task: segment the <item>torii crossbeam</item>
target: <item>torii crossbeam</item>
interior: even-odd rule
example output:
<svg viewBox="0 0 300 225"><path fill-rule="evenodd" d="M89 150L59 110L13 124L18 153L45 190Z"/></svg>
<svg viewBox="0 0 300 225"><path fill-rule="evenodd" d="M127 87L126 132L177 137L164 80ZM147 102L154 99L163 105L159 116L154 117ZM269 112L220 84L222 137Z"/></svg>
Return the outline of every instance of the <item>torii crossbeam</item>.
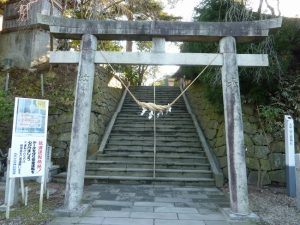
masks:
<svg viewBox="0 0 300 225"><path fill-rule="evenodd" d="M81 46L81 52L51 52L50 63L79 63L73 120L67 180L65 202L65 208L71 212L75 211L79 208L83 192L86 157L92 94L95 64L100 63L163 65L207 65L216 56L213 66L222 66L222 81L226 139L231 209L230 214L236 217L250 215L248 199L247 181L243 127L238 71L238 66L268 66L268 55L236 54L236 42L249 42L258 41L268 36L269 32L281 27L282 17L268 20L245 22L191 22L135 21L96 21L60 18L38 15L37 20L40 25L50 30L51 34L56 38L75 39L82 39ZM123 40L154 41L153 53L140 53L96 52L97 40ZM163 48L165 40L170 41L220 41L220 54L202 53L185 53L171 54L165 53Z"/></svg>

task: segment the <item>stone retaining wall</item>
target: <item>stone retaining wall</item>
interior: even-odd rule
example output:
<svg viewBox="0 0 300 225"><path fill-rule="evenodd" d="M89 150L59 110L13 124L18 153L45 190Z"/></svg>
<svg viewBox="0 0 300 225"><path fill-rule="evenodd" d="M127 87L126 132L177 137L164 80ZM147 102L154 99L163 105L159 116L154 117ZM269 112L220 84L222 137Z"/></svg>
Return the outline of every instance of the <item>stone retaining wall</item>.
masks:
<svg viewBox="0 0 300 225"><path fill-rule="evenodd" d="M108 86L111 80L112 76L99 67L96 67L92 105L92 110L90 120L89 142L88 147L88 155L91 155L98 150L105 128L114 112L122 94L122 89L119 87L113 86L115 87ZM61 166L62 169L66 169L68 157L71 135L71 131L73 115L73 107L51 115L49 115L48 136L49 145L53 146L52 158L55 163Z"/></svg>
<svg viewBox="0 0 300 225"><path fill-rule="evenodd" d="M253 106L243 105L242 107L244 127L246 154L246 158L248 179L248 183L252 184L263 185L271 184L272 182L285 183L285 175L284 132L283 130L274 134L266 134L261 128L257 113ZM196 116L206 136L209 143L219 160L220 165L226 178L228 178L225 135L224 124L224 115L217 110L206 98L201 84L194 84L188 92L188 97L194 113ZM299 140L299 136L295 132L296 151L300 153ZM296 130L300 131L300 125L296 126Z"/></svg>

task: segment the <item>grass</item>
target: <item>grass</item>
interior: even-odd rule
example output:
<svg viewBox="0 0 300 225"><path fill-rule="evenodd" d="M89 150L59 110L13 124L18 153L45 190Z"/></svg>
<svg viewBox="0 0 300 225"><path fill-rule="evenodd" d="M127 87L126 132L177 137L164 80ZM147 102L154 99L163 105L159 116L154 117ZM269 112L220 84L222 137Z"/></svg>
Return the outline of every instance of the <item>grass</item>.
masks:
<svg viewBox="0 0 300 225"><path fill-rule="evenodd" d="M24 204L20 204L13 209L10 213L10 218L8 219L5 218L5 212L0 212L0 224L5 224L10 225L14 224L23 225L40 225L47 224L53 217L51 214L52 210L62 206L63 202L63 195L61 189L65 187L60 184L50 184L49 187L54 189L57 191L53 194L47 200L44 196L43 207L42 213L39 213L39 190L40 184L31 182L25 185L29 187L30 192L28 198L28 205L24 207ZM4 193L1 193L1 200L3 201L4 197Z"/></svg>

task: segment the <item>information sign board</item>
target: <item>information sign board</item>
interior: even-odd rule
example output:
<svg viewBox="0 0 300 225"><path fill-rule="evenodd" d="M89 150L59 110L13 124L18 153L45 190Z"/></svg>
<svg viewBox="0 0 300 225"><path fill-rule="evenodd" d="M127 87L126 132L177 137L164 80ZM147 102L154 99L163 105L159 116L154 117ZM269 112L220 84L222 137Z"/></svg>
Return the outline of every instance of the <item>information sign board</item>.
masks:
<svg viewBox="0 0 300 225"><path fill-rule="evenodd" d="M12 137L10 175L11 178L18 177L26 177L41 176L44 174L45 164L47 132L48 110L49 101L45 100L24 98L16 98L15 101L14 117Z"/></svg>

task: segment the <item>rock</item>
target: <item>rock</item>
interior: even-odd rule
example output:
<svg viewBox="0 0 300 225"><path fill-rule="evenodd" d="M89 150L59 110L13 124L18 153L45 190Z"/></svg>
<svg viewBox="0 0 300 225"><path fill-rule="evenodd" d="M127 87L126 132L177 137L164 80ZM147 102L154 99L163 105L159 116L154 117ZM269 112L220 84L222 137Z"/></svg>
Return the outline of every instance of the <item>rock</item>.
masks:
<svg viewBox="0 0 300 225"><path fill-rule="evenodd" d="M96 134L89 134L88 139L88 143L91 144L98 144L100 140L99 141L99 136Z"/></svg>
<svg viewBox="0 0 300 225"><path fill-rule="evenodd" d="M224 157L220 157L219 159L220 167L223 168L227 166L227 157L226 156Z"/></svg>
<svg viewBox="0 0 300 225"><path fill-rule="evenodd" d="M285 170L274 170L276 171L272 171L268 172L268 174L270 178L271 181L273 182L286 183L286 174Z"/></svg>
<svg viewBox="0 0 300 225"><path fill-rule="evenodd" d="M244 122L244 132L247 134L255 134L257 131L257 125L253 123L248 122Z"/></svg>
<svg viewBox="0 0 300 225"><path fill-rule="evenodd" d="M71 132L66 132L68 133L63 133L58 136L58 140L61 141L70 142L71 138Z"/></svg>
<svg viewBox="0 0 300 225"><path fill-rule="evenodd" d="M260 146L264 146L268 145L267 138L262 134L257 133L257 134L254 135L253 139L252 139L255 145Z"/></svg>
<svg viewBox="0 0 300 225"><path fill-rule="evenodd" d="M218 128L219 122L215 120L210 120L208 123L208 127L215 130Z"/></svg>
<svg viewBox="0 0 300 225"><path fill-rule="evenodd" d="M220 146L222 147L215 148L214 151L217 157L218 156L219 157L227 155L226 154L226 146Z"/></svg>
<svg viewBox="0 0 300 225"><path fill-rule="evenodd" d="M66 149L68 145L67 144L66 142L60 141L56 141L52 143L52 147L55 148Z"/></svg>
<svg viewBox="0 0 300 225"><path fill-rule="evenodd" d="M227 166L222 169L224 177L227 179L228 179L228 167Z"/></svg>
<svg viewBox="0 0 300 225"><path fill-rule="evenodd" d="M97 116L96 117L95 113L91 113L90 118L90 123L89 132L92 133L98 133L99 128Z"/></svg>
<svg viewBox="0 0 300 225"><path fill-rule="evenodd" d="M300 145L298 143L295 147L295 151L296 153L300 153Z"/></svg>
<svg viewBox="0 0 300 225"><path fill-rule="evenodd" d="M260 167L262 171L267 171L271 170L271 165L269 160L264 159L260 159Z"/></svg>
<svg viewBox="0 0 300 225"><path fill-rule="evenodd" d="M272 153L271 155L270 153L269 159L271 164L271 168L272 170L283 169L285 168L285 155L280 153Z"/></svg>
<svg viewBox="0 0 300 225"><path fill-rule="evenodd" d="M58 117L55 122L57 124L72 123L73 119L73 112L70 112L62 114L59 116Z"/></svg>
<svg viewBox="0 0 300 225"><path fill-rule="evenodd" d="M66 150L65 149L57 148L53 148L52 151L52 156L50 157L55 158L64 158L66 153Z"/></svg>
<svg viewBox="0 0 300 225"><path fill-rule="evenodd" d="M261 180L260 183L263 185L267 185L271 184L271 181L269 175L267 173L255 171L251 171L248 177L248 183L254 185L261 185L259 184L258 183L258 181L259 175Z"/></svg>
<svg viewBox="0 0 300 225"><path fill-rule="evenodd" d="M246 147L245 150L246 157L248 157L253 158L255 155L255 150L254 146L249 146L251 147Z"/></svg>
<svg viewBox="0 0 300 225"><path fill-rule="evenodd" d="M272 142L270 145L271 151L277 153L284 153L285 151L285 145L283 141L274 141L276 142Z"/></svg>
<svg viewBox="0 0 300 225"><path fill-rule="evenodd" d="M246 160L246 164L249 169L260 170L259 160L254 158L248 158L247 156Z"/></svg>
<svg viewBox="0 0 300 225"><path fill-rule="evenodd" d="M270 149L267 147L269 146L255 146L255 157L256 157L260 159L267 159L268 157L268 153L269 155Z"/></svg>
<svg viewBox="0 0 300 225"><path fill-rule="evenodd" d="M225 136L225 130L224 125L223 127L222 125L218 127L217 136L217 137L221 137Z"/></svg>
<svg viewBox="0 0 300 225"><path fill-rule="evenodd" d="M298 132L297 134L295 131L294 136L295 143L298 143L299 141L299 137Z"/></svg>
<svg viewBox="0 0 300 225"><path fill-rule="evenodd" d="M244 142L246 147L252 147L254 145L249 135L247 134L245 134L244 137Z"/></svg>
<svg viewBox="0 0 300 225"><path fill-rule="evenodd" d="M206 129L206 135L208 139L214 139L216 135L217 132L216 129Z"/></svg>
<svg viewBox="0 0 300 225"><path fill-rule="evenodd" d="M225 146L226 145L225 136L221 137L217 137L216 140L215 147Z"/></svg>
<svg viewBox="0 0 300 225"><path fill-rule="evenodd" d="M63 133L67 133L71 132L72 127L72 123L64 123L62 124L56 124L56 125L51 127L52 130L53 128L52 132L55 133L57 132L59 134Z"/></svg>
<svg viewBox="0 0 300 225"><path fill-rule="evenodd" d="M88 146L88 150L87 154L88 156L92 156L96 154L98 150L99 146L96 144L89 144Z"/></svg>

